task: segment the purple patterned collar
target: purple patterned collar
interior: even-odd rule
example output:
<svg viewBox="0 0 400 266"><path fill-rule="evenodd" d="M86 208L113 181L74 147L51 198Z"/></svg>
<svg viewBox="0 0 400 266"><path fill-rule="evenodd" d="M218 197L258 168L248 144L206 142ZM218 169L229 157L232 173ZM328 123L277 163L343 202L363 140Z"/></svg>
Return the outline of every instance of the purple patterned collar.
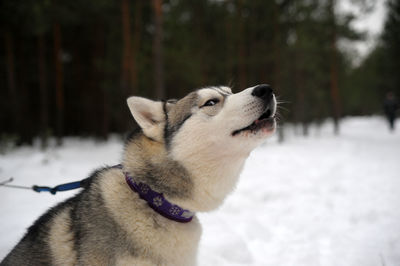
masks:
<svg viewBox="0 0 400 266"><path fill-rule="evenodd" d="M127 183L131 189L139 194L140 198L146 201L150 207L161 215L169 219L173 220L177 222L186 223L191 221L195 214L188 210L182 208L169 202L169 201L164 198L163 194L152 190L149 186L143 183L136 183L133 179L129 174L125 172L125 179Z"/></svg>

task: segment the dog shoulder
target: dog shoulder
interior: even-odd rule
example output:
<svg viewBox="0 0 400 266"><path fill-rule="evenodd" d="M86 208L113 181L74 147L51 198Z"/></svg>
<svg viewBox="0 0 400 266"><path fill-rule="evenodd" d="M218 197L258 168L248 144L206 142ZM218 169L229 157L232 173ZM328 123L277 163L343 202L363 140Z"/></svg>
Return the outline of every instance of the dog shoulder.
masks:
<svg viewBox="0 0 400 266"><path fill-rule="evenodd" d="M96 194L101 193L98 189L101 177L110 170L114 168L110 167L104 167L95 171L87 178L81 181L81 185L83 190L74 196L62 202L51 208L41 216L30 226L22 239L6 257L1 263L1 265L24 265L28 262L33 265L44 265L57 264L53 258L60 258L59 254L69 254L67 260L72 262L76 242L78 242L77 233L80 230L79 225L79 221L74 221L75 217L74 215L83 210L89 205L94 205L84 201L90 198L96 198ZM58 245L63 239L66 240L63 245ZM86 209L84 214L82 213L77 216L81 216L88 214Z"/></svg>

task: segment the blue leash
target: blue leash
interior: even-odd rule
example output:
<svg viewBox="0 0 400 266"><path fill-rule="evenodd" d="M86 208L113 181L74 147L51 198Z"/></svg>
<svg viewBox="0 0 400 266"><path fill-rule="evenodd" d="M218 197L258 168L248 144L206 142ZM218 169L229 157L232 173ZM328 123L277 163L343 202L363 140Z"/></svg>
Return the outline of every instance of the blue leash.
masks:
<svg viewBox="0 0 400 266"><path fill-rule="evenodd" d="M36 192L49 192L54 195L58 192L61 191L66 191L76 189L81 187L82 185L82 181L78 181L74 182L68 183L58 185L52 188L51 187L43 186L38 186L36 185L32 186L32 189Z"/></svg>
<svg viewBox="0 0 400 266"><path fill-rule="evenodd" d="M42 192L48 192L54 195L58 192L61 191L66 191L76 189L82 187L82 181L78 181L69 183L61 184L54 187L40 186L35 185L31 187L9 184L10 183L15 179L11 178L0 183L0 186L11 188L23 189L27 189L32 190L39 193Z"/></svg>
<svg viewBox="0 0 400 266"><path fill-rule="evenodd" d="M38 193L43 192L48 192L54 195L58 192L67 191L75 189L80 188L83 186L84 182L86 179L79 181L72 182L58 185L54 187L40 186L35 185L31 187L26 186L22 186L9 184L10 183L15 179L12 178L8 178L10 179L0 182L0 186L11 188L26 189L33 190ZM111 167L109 168L115 168L122 169L122 165L118 164Z"/></svg>

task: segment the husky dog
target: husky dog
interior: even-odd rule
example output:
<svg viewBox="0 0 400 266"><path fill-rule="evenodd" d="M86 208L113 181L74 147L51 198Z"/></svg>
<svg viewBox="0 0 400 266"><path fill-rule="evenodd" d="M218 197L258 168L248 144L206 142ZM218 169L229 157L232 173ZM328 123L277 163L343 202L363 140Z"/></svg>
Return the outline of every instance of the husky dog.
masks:
<svg viewBox="0 0 400 266"><path fill-rule="evenodd" d="M257 85L234 95L229 87L209 87L200 89L189 94L181 100L160 102L138 97L131 97L127 100L129 108L139 127L127 140L121 166L105 168L97 171L83 182L83 190L75 196L51 209L34 223L23 238L1 263L1 265L186 265L195 265L199 239L201 234L201 227L195 213L210 211L221 205L228 194L233 190L249 153L275 130L276 124L275 120L276 100L271 88L267 85Z"/></svg>

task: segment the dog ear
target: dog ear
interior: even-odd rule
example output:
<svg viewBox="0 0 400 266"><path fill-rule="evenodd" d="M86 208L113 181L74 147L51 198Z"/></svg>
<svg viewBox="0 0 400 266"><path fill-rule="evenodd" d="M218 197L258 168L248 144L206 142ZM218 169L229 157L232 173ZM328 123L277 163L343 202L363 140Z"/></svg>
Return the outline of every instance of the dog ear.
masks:
<svg viewBox="0 0 400 266"><path fill-rule="evenodd" d="M163 110L163 106L162 102L157 101L153 101L145 98L133 96L127 99L127 103L131 113L134 118L143 131L146 135L152 138L157 138L158 133L160 126L165 120L165 115Z"/></svg>

